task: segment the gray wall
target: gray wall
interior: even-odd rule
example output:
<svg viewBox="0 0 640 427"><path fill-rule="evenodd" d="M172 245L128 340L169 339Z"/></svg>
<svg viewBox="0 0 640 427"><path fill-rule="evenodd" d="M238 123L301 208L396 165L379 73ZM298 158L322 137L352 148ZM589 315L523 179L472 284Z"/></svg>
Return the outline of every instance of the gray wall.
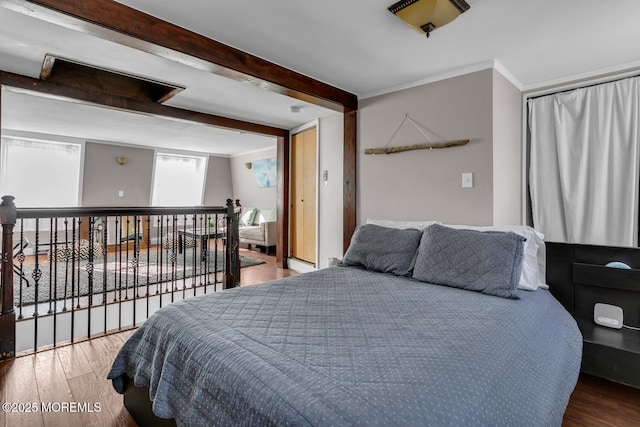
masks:
<svg viewBox="0 0 640 427"><path fill-rule="evenodd" d="M150 201L152 174L154 158L154 150L87 142L85 150L84 176L82 194L82 206L148 206ZM128 162L124 165L117 164L116 157L128 157ZM118 197L118 190L124 190L124 198Z"/></svg>
<svg viewBox="0 0 640 427"><path fill-rule="evenodd" d="M493 225L517 225L523 223L522 210L522 114L523 103L522 92L498 72L493 70L493 181L494 185L493 198Z"/></svg>
<svg viewBox="0 0 640 427"><path fill-rule="evenodd" d="M84 175L82 194L82 206L146 206L150 204L154 157L154 150L101 143L93 143L87 142L85 152ZM208 166L205 184L204 204L211 206L220 206L225 204L227 198L233 198L229 158L210 156L208 160ZM127 157L128 161L125 165L121 165L116 162L116 157ZM118 197L118 190L124 190L124 198Z"/></svg>
<svg viewBox="0 0 640 427"><path fill-rule="evenodd" d="M233 185L233 191L234 199L240 199L241 206L254 207L262 209L276 209L277 187L272 187L258 188L253 170L245 168L245 163L257 160L272 158L276 157L276 148L274 148L237 156L230 158L231 177Z"/></svg>
<svg viewBox="0 0 640 427"><path fill-rule="evenodd" d="M318 243L319 243L318 268L325 268L329 257L336 257L341 258L343 253L343 162L343 143L344 139L342 114L333 114L319 120L318 130L319 144L319 203L318 210L319 222L318 226L319 230ZM322 173L325 169L328 173L328 179L325 184L322 180Z"/></svg>
<svg viewBox="0 0 640 427"><path fill-rule="evenodd" d="M230 198L233 199L233 191L231 178L230 159L225 157L209 156L207 173L205 183L204 206L222 206L226 204L226 200Z"/></svg>
<svg viewBox="0 0 640 427"><path fill-rule="evenodd" d="M360 101L358 132L358 222L363 223L369 218L400 220L438 220L448 223L459 223L475 225L493 224L493 186L492 119L493 103L492 96L493 70L489 69ZM471 139L467 146L430 150L419 150L387 155L363 155L362 149L385 146L406 114L431 131L430 138L435 142L462 139ZM425 142L424 138L410 123L406 123L389 145L407 145ZM469 189L461 189L461 176L462 172L473 172L474 186Z"/></svg>

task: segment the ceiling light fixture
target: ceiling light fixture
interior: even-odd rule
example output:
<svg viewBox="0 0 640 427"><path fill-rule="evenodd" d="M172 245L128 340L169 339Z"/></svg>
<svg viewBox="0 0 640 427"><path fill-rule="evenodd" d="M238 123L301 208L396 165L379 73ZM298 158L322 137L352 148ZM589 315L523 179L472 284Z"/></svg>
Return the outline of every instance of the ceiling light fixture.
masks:
<svg viewBox="0 0 640 427"><path fill-rule="evenodd" d="M471 7L465 0L402 0L388 7L388 10L396 15L407 25L414 30L420 33L425 33L428 38L432 31L445 25L452 21Z"/></svg>
<svg viewBox="0 0 640 427"><path fill-rule="evenodd" d="M301 112L300 111L301 107L297 106L290 106L290 112L295 113Z"/></svg>

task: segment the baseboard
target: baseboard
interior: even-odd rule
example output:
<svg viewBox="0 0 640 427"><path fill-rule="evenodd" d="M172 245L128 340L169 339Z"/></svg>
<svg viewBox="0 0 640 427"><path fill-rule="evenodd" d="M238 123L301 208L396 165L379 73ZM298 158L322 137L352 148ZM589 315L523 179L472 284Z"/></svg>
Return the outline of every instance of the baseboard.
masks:
<svg viewBox="0 0 640 427"><path fill-rule="evenodd" d="M288 258L288 264L289 268L299 273L304 273L314 271L318 270L317 269L314 264L294 258Z"/></svg>

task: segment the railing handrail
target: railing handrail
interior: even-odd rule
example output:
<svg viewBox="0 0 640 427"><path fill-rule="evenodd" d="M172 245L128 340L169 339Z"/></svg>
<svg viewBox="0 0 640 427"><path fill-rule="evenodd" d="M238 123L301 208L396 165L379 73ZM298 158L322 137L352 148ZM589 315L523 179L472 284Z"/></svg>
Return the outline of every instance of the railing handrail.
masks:
<svg viewBox="0 0 640 427"><path fill-rule="evenodd" d="M17 219L48 218L83 217L92 216L97 217L101 216L158 215L176 215L199 214L227 214L228 210L228 206L210 206L180 207L175 206L169 207L151 207L138 206L134 207L72 207L50 208L17 208ZM241 209L236 206L235 209Z"/></svg>
<svg viewBox="0 0 640 427"><path fill-rule="evenodd" d="M226 206L191 206L151 207L146 206L126 207L71 207L49 208L17 208L13 196L6 195L1 197L0 210L0 219L2 243L0 262L2 273L0 277L0 360L9 359L15 357L16 317L14 298L14 248L13 239L14 227L20 227L20 233L24 232L24 222L16 220L27 219L78 218L78 221L72 220L72 242L61 242L62 247L75 254L77 248L78 255L72 255L71 280L71 302L73 306L74 292L74 279L80 275L80 263L74 264L75 260L79 258L81 248L79 244L70 250L71 243L76 242L76 231L80 231L76 226L86 218L137 216L138 220L134 222L134 230L138 231L140 216L173 216L173 227L176 227L176 217L194 215L193 225L196 225L196 215L203 216L209 225L208 215L218 215L225 219L224 230L221 234L224 240L223 289L238 286L240 278L240 259L238 251L238 225L241 209L239 200L226 199ZM92 292L94 260L93 256L94 245L90 239L88 251L88 261L85 268L88 275L89 291L89 309L92 301ZM34 300L37 308L38 300L38 282L43 272L39 269L38 255L36 256L33 274L36 292ZM107 227L103 228L104 263L107 264ZM203 245L202 251L205 255L205 264L204 275L210 274L206 258L208 251L208 239ZM125 241L126 263L129 263L128 251L129 242L116 234L116 238L120 237L120 245ZM136 243L136 254L131 262L135 273L138 263L137 252L140 248ZM73 342L74 326L74 308L71 308L71 338ZM174 243L171 248L172 252L171 257L167 254L167 259L171 259L171 263L175 263L176 248ZM35 229L35 253L38 254L38 220ZM87 323L87 336L92 336L91 327L91 315ZM25 253L21 253L19 273L22 278L22 265ZM134 322L136 317L135 310L136 304L134 295L132 307ZM218 217L214 224L216 240L218 237ZM35 329L34 347L38 345L38 331ZM55 234L53 250L58 244L57 230ZM162 252L160 252L160 277L162 277ZM90 233L94 223L94 219L88 221ZM105 329L107 324L107 311L104 309ZM67 298L66 278L63 298ZM122 246L120 246L120 263L122 263ZM128 281L124 283L124 289L129 289ZM187 221L181 225L186 231ZM171 288L172 302L175 288ZM160 306L162 306L162 292L160 292ZM37 321L37 310L34 314L34 321ZM214 277L214 289L218 279ZM77 296L79 302L80 292L79 286ZM147 231L151 222L147 221ZM53 289L50 282L49 293ZM134 242L138 243L137 233ZM20 282L20 293L22 290L22 282ZM123 288L120 282L120 294ZM218 273L216 266L213 273ZM147 299L147 316L149 305ZM127 293L124 300L129 299ZM80 309L79 303L75 308ZM104 277L107 271L105 266ZM134 278L134 289L136 283ZM217 252L217 242L215 246Z"/></svg>

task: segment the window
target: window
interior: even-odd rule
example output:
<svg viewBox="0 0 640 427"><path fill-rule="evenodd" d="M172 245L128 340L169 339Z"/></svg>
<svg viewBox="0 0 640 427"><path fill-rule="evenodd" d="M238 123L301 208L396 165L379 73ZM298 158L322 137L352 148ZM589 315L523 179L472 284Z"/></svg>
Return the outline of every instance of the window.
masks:
<svg viewBox="0 0 640 427"><path fill-rule="evenodd" d="M201 205L202 201L206 166L206 157L199 157L157 153L156 160L153 184L152 206L194 206Z"/></svg>
<svg viewBox="0 0 640 427"><path fill-rule="evenodd" d="M79 205L81 162L81 144L11 138L2 138L0 146L0 195L15 195L17 207L74 207Z"/></svg>

